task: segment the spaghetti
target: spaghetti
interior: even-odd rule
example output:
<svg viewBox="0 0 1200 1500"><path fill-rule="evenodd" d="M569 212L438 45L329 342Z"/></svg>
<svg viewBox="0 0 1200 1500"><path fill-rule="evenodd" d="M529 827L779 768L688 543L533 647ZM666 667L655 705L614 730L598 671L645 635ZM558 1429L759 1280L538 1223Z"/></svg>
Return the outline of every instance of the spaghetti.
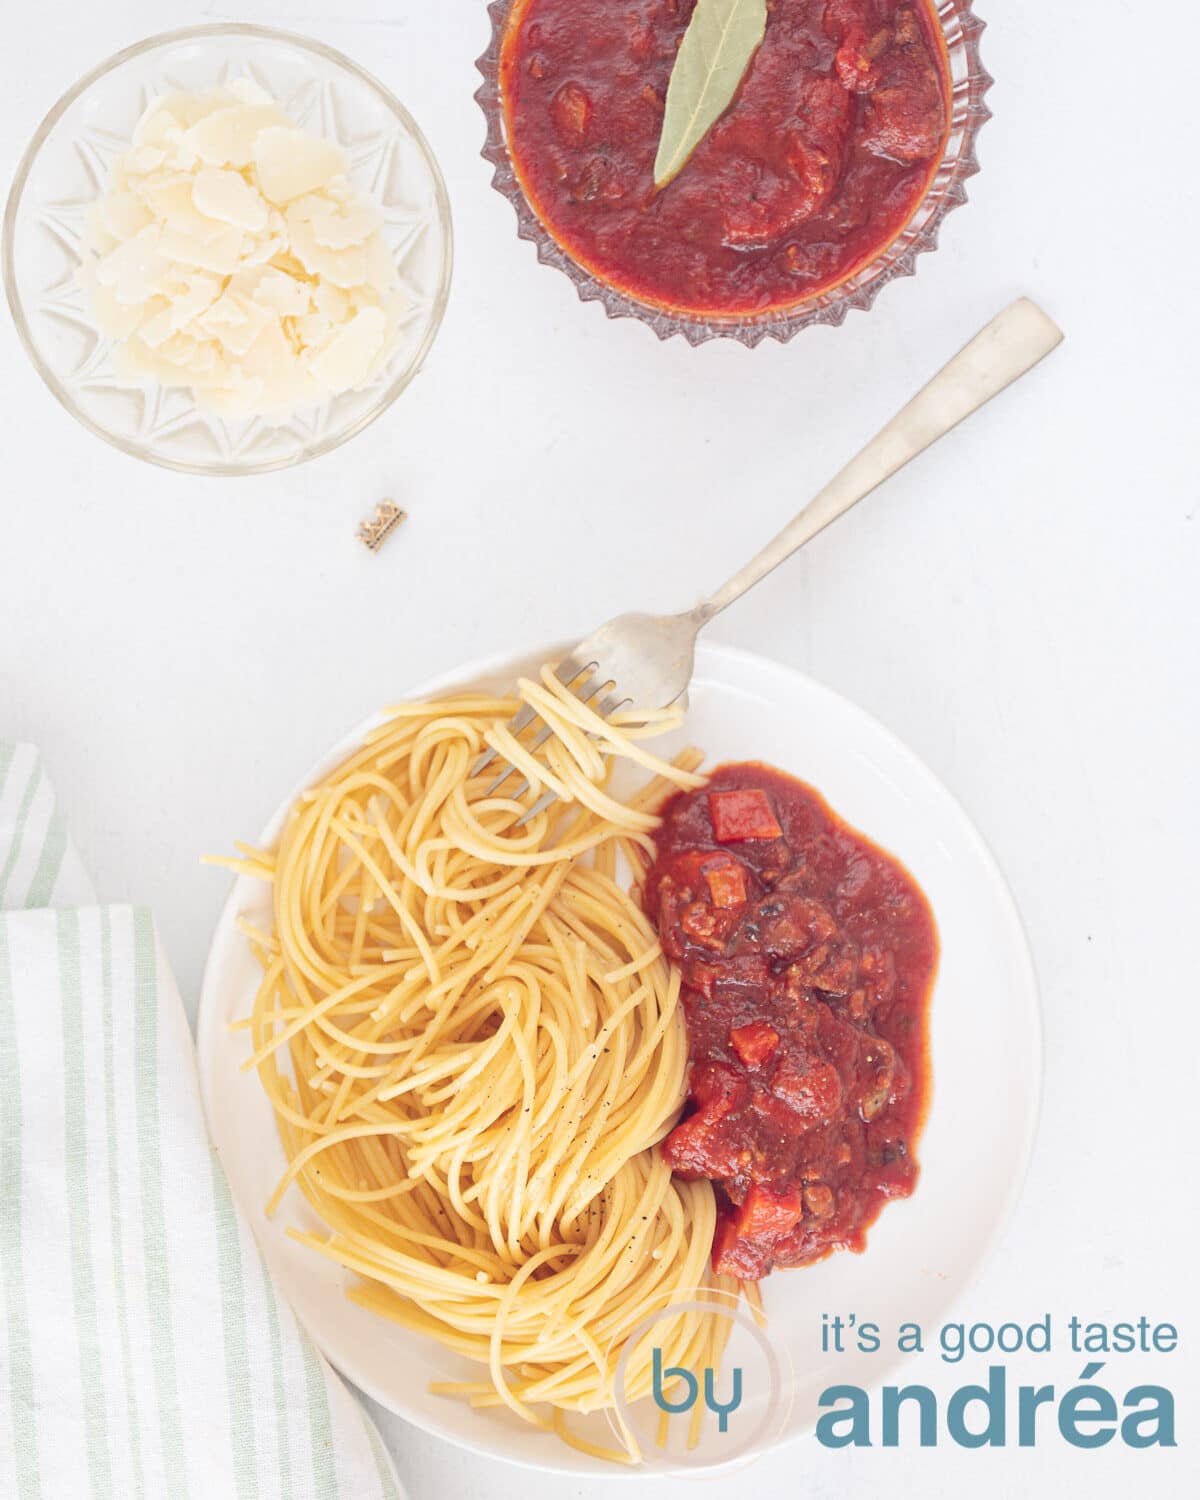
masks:
<svg viewBox="0 0 1200 1500"><path fill-rule="evenodd" d="M708 1263L717 1213L711 1184L675 1179L658 1149L684 1102L687 1050L678 981L638 903L618 884L619 859L641 875L652 858L656 808L673 789L701 786L696 751L666 764L640 742L678 723L678 712L601 721L546 670L518 693L556 731L536 757L506 726L520 702L471 693L399 708L329 777L295 804L274 853L244 848L239 870L273 881L273 930L247 929L265 970L250 1019L254 1067L270 1099L289 1164L268 1209L297 1184L329 1232L293 1234L362 1278L349 1294L359 1304L432 1338L481 1367L479 1378L434 1387L482 1406L499 1405L596 1453L567 1427L567 1415L614 1408L616 1363L647 1314L683 1301L736 1299L739 1283L714 1277ZM652 1337L667 1366L715 1366L730 1325L723 1317L685 1311L656 1321ZM530 777L530 789L517 799L471 772L486 745ZM622 1395L631 1401L651 1391L652 1340L641 1335L625 1361ZM628 803L607 785L610 757L633 763L654 778ZM521 824L543 789L561 800ZM624 1431L624 1452L607 1456L637 1460L636 1441Z"/></svg>

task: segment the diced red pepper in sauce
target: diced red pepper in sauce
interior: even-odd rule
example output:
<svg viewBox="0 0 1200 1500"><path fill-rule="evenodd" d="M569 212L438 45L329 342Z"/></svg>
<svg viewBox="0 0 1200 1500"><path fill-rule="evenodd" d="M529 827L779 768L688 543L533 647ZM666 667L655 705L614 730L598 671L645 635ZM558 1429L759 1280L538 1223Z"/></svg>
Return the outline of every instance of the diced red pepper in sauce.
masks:
<svg viewBox="0 0 1200 1500"><path fill-rule="evenodd" d="M728 1214L718 1218L714 1234L711 1260L715 1273L745 1280L757 1280L766 1275L773 1267L769 1248L764 1244L739 1236L736 1220Z"/></svg>
<svg viewBox="0 0 1200 1500"><path fill-rule="evenodd" d="M771 0L764 37L728 106L675 179L658 189L654 171L671 73L696 0L514 0L501 49L500 80L509 150L527 201L557 243L598 278L653 306L705 314L760 313L797 306L848 279L892 244L919 208L942 158L950 126L950 70L945 38L934 0Z"/></svg>
<svg viewBox="0 0 1200 1500"><path fill-rule="evenodd" d="M735 1216L739 1237L754 1239L777 1238L791 1230L799 1220L803 1211L802 1191L795 1188L779 1192L755 1183L748 1191Z"/></svg>
<svg viewBox="0 0 1200 1500"><path fill-rule="evenodd" d="M723 792L709 792L708 800L715 838L720 844L749 840L768 840L780 838L782 831L765 792L759 789Z"/></svg>
<svg viewBox="0 0 1200 1500"><path fill-rule="evenodd" d="M703 866L703 872L714 905L721 908L735 907L744 904L747 898L746 871L735 860L711 860Z"/></svg>
<svg viewBox="0 0 1200 1500"><path fill-rule="evenodd" d="M754 1021L739 1027L732 1028L730 1032L730 1043L740 1059L749 1069L759 1067L773 1054L780 1041L779 1033L764 1021Z"/></svg>
<svg viewBox="0 0 1200 1500"><path fill-rule="evenodd" d="M578 145L585 140L592 113L590 97L578 86L568 82L554 96L551 103L551 113L558 131L563 138Z"/></svg>
<svg viewBox="0 0 1200 1500"><path fill-rule="evenodd" d="M808 1264L838 1249L865 1249L867 1231L887 1200L912 1194L917 1180L916 1147L928 1099L928 1010L937 959L937 933L925 897L904 867L840 820L811 788L764 765L720 767L704 790L675 796L666 806L643 896L647 912L656 921L665 952L681 967L690 1064L688 1110L662 1146L676 1173L713 1180L719 1205L712 1264L721 1273L753 1280L778 1267ZM718 807L732 807L734 827L757 826L764 802L774 830L771 838L745 839L736 858L721 846ZM744 900L722 907L708 875L735 865L743 872Z"/></svg>
<svg viewBox="0 0 1200 1500"><path fill-rule="evenodd" d="M713 1264L717 1274L738 1276L744 1279L758 1279L764 1272L757 1268L769 1253L768 1246L793 1230L805 1211L802 1190L795 1188L780 1192L755 1184L748 1191L742 1203L728 1220L729 1228L718 1246L715 1241Z"/></svg>

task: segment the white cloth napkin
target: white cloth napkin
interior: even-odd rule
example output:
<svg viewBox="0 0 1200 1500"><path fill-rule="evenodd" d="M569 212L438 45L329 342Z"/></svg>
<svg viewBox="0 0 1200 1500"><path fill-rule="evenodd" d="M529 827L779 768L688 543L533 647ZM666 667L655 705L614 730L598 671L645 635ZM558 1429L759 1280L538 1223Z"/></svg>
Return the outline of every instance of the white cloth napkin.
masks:
<svg viewBox="0 0 1200 1500"><path fill-rule="evenodd" d="M97 906L34 748L0 740L0 1496L14 1500L399 1500L403 1492L374 1426L277 1296L249 1228L238 1216L204 1124L187 1021L147 910Z"/></svg>

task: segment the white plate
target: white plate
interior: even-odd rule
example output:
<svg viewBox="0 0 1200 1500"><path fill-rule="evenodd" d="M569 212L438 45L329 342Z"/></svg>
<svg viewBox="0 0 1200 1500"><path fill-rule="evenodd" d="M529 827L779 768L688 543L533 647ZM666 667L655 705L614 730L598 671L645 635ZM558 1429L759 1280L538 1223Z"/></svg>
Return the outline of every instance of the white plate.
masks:
<svg viewBox="0 0 1200 1500"><path fill-rule="evenodd" d="M1019 917L999 869L960 806L915 757L869 715L803 675L755 656L725 648L701 647L685 730L677 739L704 747L712 763L749 758L766 760L814 785L842 817L901 859L927 893L940 929L941 960L932 1009L932 1106L920 1146L921 1178L914 1198L885 1206L865 1255L839 1254L812 1268L775 1273L762 1284L772 1340L785 1349L796 1374L783 1440L812 1430L821 1392L835 1383L872 1387L890 1380L904 1357L887 1353L818 1355L821 1313L839 1310L877 1321L887 1331L906 1319L934 1328L973 1280L1011 1212L1025 1172L1036 1125L1041 1069L1041 1031L1035 974ZM347 1272L286 1237L288 1224L321 1227L297 1190L292 1189L273 1222L261 1211L285 1165L269 1107L254 1076L240 1072L248 1042L225 1023L248 1013L260 972L234 922L239 913L269 917L269 897L264 885L239 877L219 922L205 975L198 1025L200 1076L211 1128L237 1203L250 1222L285 1295L333 1365L381 1404L428 1431L483 1454L554 1471L610 1477L628 1472L574 1451L503 1412L481 1412L427 1391L430 1381L461 1378L469 1367L431 1341L394 1326L346 1300ZM535 663L511 658L478 663L411 691L413 698L472 684L501 690ZM338 764L371 725L364 725L339 744L303 784L308 785ZM270 845L301 786L293 789L258 841ZM611 1443L607 1425L598 1417L590 1435Z"/></svg>

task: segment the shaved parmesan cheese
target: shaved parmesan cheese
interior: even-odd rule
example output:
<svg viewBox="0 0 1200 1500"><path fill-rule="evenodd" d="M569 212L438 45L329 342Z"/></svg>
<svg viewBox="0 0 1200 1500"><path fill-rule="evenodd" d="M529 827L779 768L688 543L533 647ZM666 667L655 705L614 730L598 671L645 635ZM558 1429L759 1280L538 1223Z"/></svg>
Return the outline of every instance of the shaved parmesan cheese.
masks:
<svg viewBox="0 0 1200 1500"><path fill-rule="evenodd" d="M358 313L348 322L341 326L311 360L309 367L315 378L331 393L337 394L363 384L368 377L385 335L386 321L384 313L379 308L367 308Z"/></svg>
<svg viewBox="0 0 1200 1500"><path fill-rule="evenodd" d="M382 217L377 205L364 195L354 194L336 200L324 194L311 194L303 197L290 204L287 211L288 216L311 226L314 243L325 248L338 250L364 245L382 224Z"/></svg>
<svg viewBox="0 0 1200 1500"><path fill-rule="evenodd" d="M157 100L148 107L136 129L134 150L147 149L157 147L166 148L183 136L183 126L178 116L170 110L165 100Z"/></svg>
<svg viewBox="0 0 1200 1500"><path fill-rule="evenodd" d="M318 243L312 223L301 219L294 218L289 210L287 221L292 249L310 275L330 282L337 286L348 289L365 282L367 278L367 264L364 245L355 245L342 250L327 249Z"/></svg>
<svg viewBox="0 0 1200 1500"><path fill-rule="evenodd" d="M191 176L181 174L155 173L145 178L137 188L132 190L161 227L161 239L169 238L176 248L165 251L176 258L186 259L185 246L202 247L228 235L229 223L209 217L195 203Z"/></svg>
<svg viewBox="0 0 1200 1500"><path fill-rule="evenodd" d="M279 104L251 80L241 79L219 88L155 100L144 113L129 148L114 164L106 190L88 212L84 237L88 256L78 275L97 326L117 344L114 360L120 379L190 387L197 401L231 416L282 416L368 383L380 373L396 349L405 302L395 261L386 243L379 203L349 183L341 149L296 127Z"/></svg>
<svg viewBox="0 0 1200 1500"><path fill-rule="evenodd" d="M398 297L399 281L395 259L388 247L382 233L376 233L365 245L365 286L373 290L385 302Z"/></svg>
<svg viewBox="0 0 1200 1500"><path fill-rule="evenodd" d="M259 132L255 144L255 165L259 184L266 197L276 204L284 204L324 186L344 169L343 155L339 149L296 128L271 126Z"/></svg>
<svg viewBox="0 0 1200 1500"><path fill-rule="evenodd" d="M185 229L175 227L168 221L162 229L159 243L162 252L185 267L195 267L222 276L232 275L242 262L243 232L235 226L220 226L216 233L201 237L189 235Z"/></svg>
<svg viewBox="0 0 1200 1500"><path fill-rule="evenodd" d="M193 204L199 212L209 217L254 232L265 230L268 220L267 204L260 193L237 172L209 166L201 169L195 176L192 187Z"/></svg>
<svg viewBox="0 0 1200 1500"><path fill-rule="evenodd" d="M118 242L132 238L154 221L154 216L137 195L129 191L116 191L109 194L96 205L103 218L105 227L113 238Z"/></svg>
<svg viewBox="0 0 1200 1500"><path fill-rule="evenodd" d="M158 349L178 331L173 325L171 304L164 299L153 299L162 303L161 309L145 317L149 304L142 307L137 330L140 341L151 349Z"/></svg>
<svg viewBox="0 0 1200 1500"><path fill-rule="evenodd" d="M166 151L157 148L147 147L131 152L127 158L125 164L128 171L140 175L149 173L166 164L168 158Z"/></svg>
<svg viewBox="0 0 1200 1500"><path fill-rule="evenodd" d="M126 304L120 302L115 295L113 289L100 283L96 274L97 262L91 261L81 268L80 279L87 292L93 313L97 320L112 337L124 339L135 333L146 317L146 303Z"/></svg>
<svg viewBox="0 0 1200 1500"><path fill-rule="evenodd" d="M354 310L352 303L346 292L326 282L317 282L314 293L313 300L318 311L333 323L342 323L348 321Z"/></svg>
<svg viewBox="0 0 1200 1500"><path fill-rule="evenodd" d="M194 125L188 133L188 142L200 160L215 166L232 166L243 170L254 162L256 138L261 130L271 125L287 124L287 117L276 104L254 105L238 104L216 111Z"/></svg>
<svg viewBox="0 0 1200 1500"><path fill-rule="evenodd" d="M313 287L310 282L298 279L272 267L243 269L232 279L231 288L284 318L306 314L311 306Z"/></svg>
<svg viewBox="0 0 1200 1500"><path fill-rule="evenodd" d="M166 107L184 129L192 126L217 110L239 101L238 96L228 89L218 88L211 90L172 94L165 102ZM152 103L148 108L153 111L157 105Z"/></svg>
<svg viewBox="0 0 1200 1500"><path fill-rule="evenodd" d="M105 256L119 244L120 240L110 232L104 206L104 200L100 199L92 203L88 208L85 219L85 244L93 257ZM94 269L95 259L80 268L79 275L81 282L89 268Z"/></svg>
<svg viewBox="0 0 1200 1500"><path fill-rule="evenodd" d="M159 251L160 232L157 226L150 224L124 243L119 244L101 259L96 269L97 280L104 286L111 287L117 300L127 304L143 302L154 294L160 282L170 270L170 262Z"/></svg>
<svg viewBox="0 0 1200 1500"><path fill-rule="evenodd" d="M206 274L189 272L185 277L171 292L170 309L172 330L177 331L188 326L214 303L221 294L222 282L217 278Z"/></svg>

